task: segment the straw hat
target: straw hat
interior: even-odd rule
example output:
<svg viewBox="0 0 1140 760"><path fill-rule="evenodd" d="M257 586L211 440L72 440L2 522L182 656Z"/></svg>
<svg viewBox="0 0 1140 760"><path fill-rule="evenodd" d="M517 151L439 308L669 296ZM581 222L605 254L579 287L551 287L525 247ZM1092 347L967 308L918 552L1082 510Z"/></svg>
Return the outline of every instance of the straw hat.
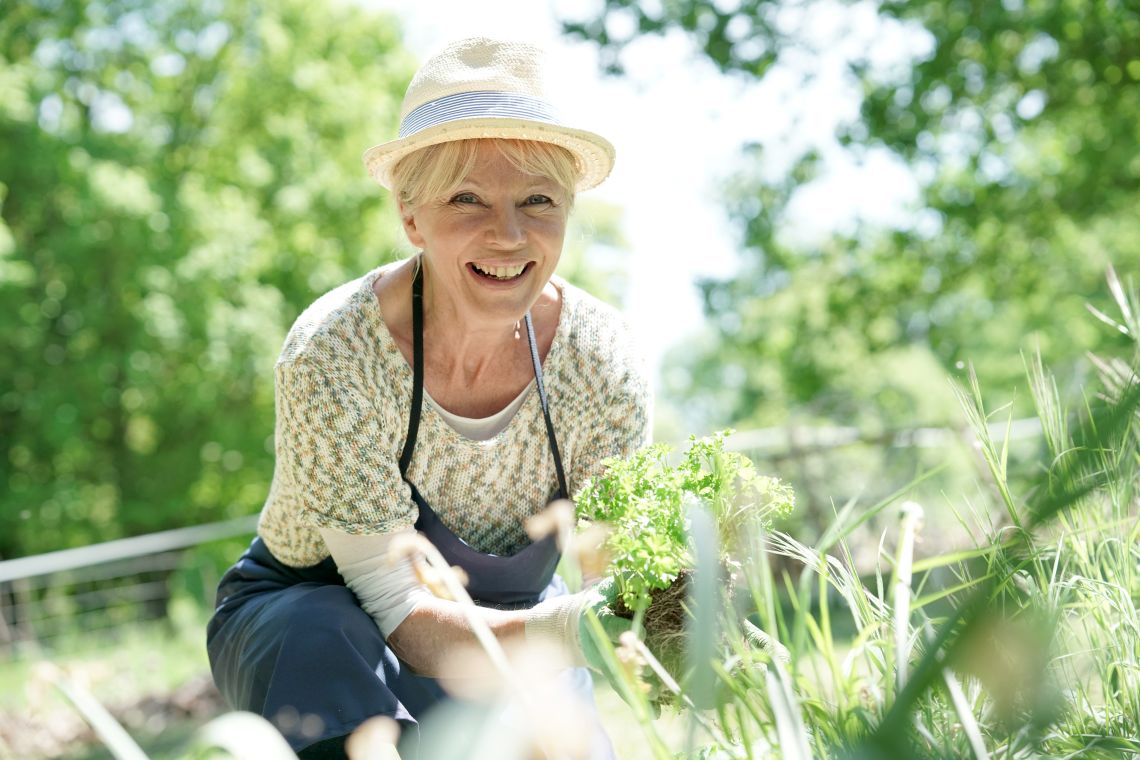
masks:
<svg viewBox="0 0 1140 760"><path fill-rule="evenodd" d="M614 146L597 134L564 125L548 98L543 79L544 54L540 48L529 44L477 37L456 41L428 60L412 79L404 98L398 138L367 149L362 158L371 177L386 188L391 188L390 170L398 160L421 148L449 141L476 138L497 138L541 141L558 145L570 151L576 158L581 175L576 187L579 192L596 186L610 174L614 159Z"/></svg>

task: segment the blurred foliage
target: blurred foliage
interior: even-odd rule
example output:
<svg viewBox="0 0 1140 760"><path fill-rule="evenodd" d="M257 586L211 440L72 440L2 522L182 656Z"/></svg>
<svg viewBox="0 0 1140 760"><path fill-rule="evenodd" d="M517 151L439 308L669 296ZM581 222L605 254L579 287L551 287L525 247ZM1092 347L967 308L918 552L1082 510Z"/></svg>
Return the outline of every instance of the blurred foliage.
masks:
<svg viewBox="0 0 1140 760"><path fill-rule="evenodd" d="M397 228L383 211L388 203L360 167L360 151L394 132L400 99L415 64L401 48L396 22L348 3L151 0L99 2L37 0L9 5L0 16L0 300L0 500L0 557L36 552L256 511L266 494L272 472L273 364L289 323L316 295L391 258Z"/></svg>
<svg viewBox="0 0 1140 760"><path fill-rule="evenodd" d="M558 274L594 296L618 308L622 308L628 295L628 262L629 246L622 230L622 214L619 206L591 197L577 199L567 227L563 251L557 269Z"/></svg>
<svg viewBox="0 0 1140 760"><path fill-rule="evenodd" d="M895 0L872 4L831 0L643 3L607 0L597 17L565 23L567 32L599 43L605 67L620 73L623 49L648 35L686 34L704 57L728 75L759 80L777 71L802 73L805 92L824 57L846 50L846 84L862 97L860 112L840 125L836 140L859 162L884 148L907 164L921 190L909 224L890 230L861 224L818 243L788 241L788 205L826 169L824 158L811 149L791 159L756 144L743 150L740 172L726 184L726 203L743 236L741 271L731 278L702 283L707 331L675 352L665 373L665 392L691 411L690 428L829 422L876 430L957 423L961 418L944 378L973 364L990 400L1013 401L1015 416L1032 412L1019 353L1038 349L1070 399L1085 379L1087 351L1113 351L1121 337L1100 329L1084 309L1087 302L1104 308L1103 274L1109 261L1128 274L1140 265L1140 6L1124 1L1023 0L981 4L964 0ZM879 32L900 32L912 42L912 59L898 64L880 48L887 33L863 34L868 44L852 54L849 40L869 12ZM904 467L923 464L914 452Z"/></svg>

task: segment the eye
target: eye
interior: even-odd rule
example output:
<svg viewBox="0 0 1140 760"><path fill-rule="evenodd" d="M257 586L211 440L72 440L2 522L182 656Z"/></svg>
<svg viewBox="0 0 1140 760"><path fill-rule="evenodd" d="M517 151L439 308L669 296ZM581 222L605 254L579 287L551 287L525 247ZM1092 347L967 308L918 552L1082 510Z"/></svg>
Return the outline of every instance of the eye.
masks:
<svg viewBox="0 0 1140 760"><path fill-rule="evenodd" d="M451 200L452 203L463 204L475 204L479 203L479 199L475 194L468 192L463 192L455 195Z"/></svg>
<svg viewBox="0 0 1140 760"><path fill-rule="evenodd" d="M553 204L552 199L547 196L540 194L534 194L527 197L523 204L529 206L538 205Z"/></svg>

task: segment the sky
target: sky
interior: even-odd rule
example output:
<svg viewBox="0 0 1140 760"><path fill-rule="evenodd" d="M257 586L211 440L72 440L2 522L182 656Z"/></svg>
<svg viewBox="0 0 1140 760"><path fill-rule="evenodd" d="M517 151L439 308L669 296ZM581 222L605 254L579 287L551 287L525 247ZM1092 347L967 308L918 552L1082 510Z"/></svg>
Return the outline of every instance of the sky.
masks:
<svg viewBox="0 0 1140 760"><path fill-rule="evenodd" d="M811 13L788 12L780 23L795 26L829 52L823 55L793 54L760 82L721 75L681 33L640 39L625 51L626 76L609 78L600 73L596 48L590 43L570 40L560 33L559 19L582 17L601 6L593 0L541 0L526 3L492 0L464 4L437 0L371 0L368 5L394 13L404 26L405 45L421 62L454 39L479 35L530 41L546 48L554 64L553 84L575 125L594 130L614 143L618 158L609 180L587 194L622 208L623 233L629 244L629 286L624 309L651 362L659 370L664 353L684 336L698 331L702 318L695 282L703 277L725 277L736 273L739 260L739 230L726 215L721 187L739 166L742 145L761 142L770 158L765 170L776 177L791 157L808 146L822 151L827 169L822 178L800 192L789 209L788 239L809 241L852 224L857 219L894 226L904 226L918 186L898 160L874 151L857 165L833 140L836 124L857 114L859 104L854 84L844 74L843 55L871 48L873 64L885 72L922 50L923 40L913 29L882 27L869 3L844 6L825 0L811 5ZM796 71L809 66L815 75L812 87L804 88ZM627 21L619 17L611 22L620 27Z"/></svg>

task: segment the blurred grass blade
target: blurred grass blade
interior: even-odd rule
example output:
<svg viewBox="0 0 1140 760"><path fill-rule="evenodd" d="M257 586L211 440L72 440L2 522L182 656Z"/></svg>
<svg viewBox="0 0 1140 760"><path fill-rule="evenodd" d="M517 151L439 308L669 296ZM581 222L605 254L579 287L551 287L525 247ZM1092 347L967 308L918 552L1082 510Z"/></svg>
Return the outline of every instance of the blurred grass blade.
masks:
<svg viewBox="0 0 1140 760"><path fill-rule="evenodd" d="M963 563L969 560L988 557L996 552L1008 549L1012 544L1012 539L1003 543L972 549L956 551L950 551L934 556L915 560L912 566L912 571L916 573Z"/></svg>
<svg viewBox="0 0 1140 760"><path fill-rule="evenodd" d="M1038 493L1044 494L1031 504L1030 511L1033 526L1043 525L1064 510L1113 480L1116 474L1108 467L1105 453L1124 443L1124 452L1136 452L1136 441L1130 429L1140 408L1140 382L1133 382L1113 401L1105 402L1093 409L1073 435L1073 454L1064 472L1065 477L1052 488L1039 488Z"/></svg>
<svg viewBox="0 0 1140 760"><path fill-rule="evenodd" d="M1114 319L1090 304L1086 304L1086 308L1095 318L1124 335L1129 335L1129 328Z"/></svg>
<svg viewBox="0 0 1140 760"><path fill-rule="evenodd" d="M710 664L716 659L720 637L718 621L720 616L718 593L720 569L716 523L708 508L695 496L687 495L683 504L689 527L689 535L695 560L695 572L689 590L687 605L690 612L685 621L687 638L686 657L685 688L695 704L704 708L714 704L716 676ZM696 711L691 711L686 741L686 755L693 753L699 723Z"/></svg>
<svg viewBox="0 0 1140 760"><path fill-rule="evenodd" d="M296 756L289 745L275 727L261 716L250 712L232 712L214 719L201 728L198 733L199 741L207 747L222 749L237 760L295 760Z"/></svg>
<svg viewBox="0 0 1140 760"><path fill-rule="evenodd" d="M50 664L45 670L51 682L80 713L112 755L117 760L147 760L147 756L121 725L89 691L66 676L62 670Z"/></svg>
<svg viewBox="0 0 1140 760"><path fill-rule="evenodd" d="M779 662L772 662L772 669L766 669L766 684L777 730L778 742L783 760L811 760L812 756L809 746L809 737L792 690L788 673Z"/></svg>
<svg viewBox="0 0 1140 760"><path fill-rule="evenodd" d="M969 369L969 390L964 389L957 383L952 383L953 390L975 435L980 454L990 473L993 486L995 487L1012 525L1021 529L1023 525L1006 479L1005 455L998 452L995 448L989 425L989 416L985 410L976 372L972 364Z"/></svg>
<svg viewBox="0 0 1140 760"><path fill-rule="evenodd" d="M971 710L961 686L953 672L948 669L943 669L942 673L944 681L963 730L967 737L976 760L989 760L989 754L986 749L979 725Z"/></svg>
<svg viewBox="0 0 1140 760"><path fill-rule="evenodd" d="M730 742L719 728L708 719L655 656L639 638L634 638L632 642L655 675L660 679L661 683L675 695L679 701L690 713L691 718L698 723L719 746L724 751L729 753L730 757L736 757L740 754L734 744ZM592 611L586 613L592 615Z"/></svg>
<svg viewBox="0 0 1140 760"><path fill-rule="evenodd" d="M719 551L716 525L708 509L694 496L685 500L685 512L689 525L689 532L696 563L693 581L689 586L688 607L691 613L685 621L687 632L686 672L683 682L686 691L697 705L712 704L715 676L708 664L716 657L719 638L718 621L720 614L718 592L720 582Z"/></svg>
<svg viewBox="0 0 1140 760"><path fill-rule="evenodd" d="M1140 300L1135 289L1130 286L1126 292L1113 266L1109 264L1106 270L1106 280L1113 298L1121 312L1126 333L1130 335L1134 340L1140 339Z"/></svg>
<svg viewBox="0 0 1140 760"><path fill-rule="evenodd" d="M958 679L950 669L944 668L942 672L943 679L962 728L967 737L976 760L989 760L989 754L985 746L980 727L971 709ZM928 640L933 638L933 631L928 620L925 624L925 632Z"/></svg>
<svg viewBox="0 0 1140 760"><path fill-rule="evenodd" d="M895 679L897 690L901 692L906 681L910 655L910 611L913 551L915 535L923 516L923 509L918 503L908 501L903 504L900 510L900 527L894 574L894 601Z"/></svg>
<svg viewBox="0 0 1140 760"><path fill-rule="evenodd" d="M994 574L987 574L979 577L972 577L962 582L944 587L939 590L915 599L912 603L912 609L921 609L932 603L978 586L994 578Z"/></svg>
<svg viewBox="0 0 1140 760"><path fill-rule="evenodd" d="M988 598L987 594L979 592L974 594L945 621L929 644L925 653L913 669L908 680L869 741L887 752L906 752L906 729L913 706L939 676L943 668L942 662L944 653L948 657L955 644L962 641L980 620L980 614Z"/></svg>
<svg viewBox="0 0 1140 760"><path fill-rule="evenodd" d="M630 708L639 724L653 757L659 760L670 760L673 756L659 735L654 724L654 716L644 692L633 681L631 676L619 661L614 646L594 611L587 608L585 615L587 626L587 633L592 639L595 647L602 657L608 679L621 698Z"/></svg>

